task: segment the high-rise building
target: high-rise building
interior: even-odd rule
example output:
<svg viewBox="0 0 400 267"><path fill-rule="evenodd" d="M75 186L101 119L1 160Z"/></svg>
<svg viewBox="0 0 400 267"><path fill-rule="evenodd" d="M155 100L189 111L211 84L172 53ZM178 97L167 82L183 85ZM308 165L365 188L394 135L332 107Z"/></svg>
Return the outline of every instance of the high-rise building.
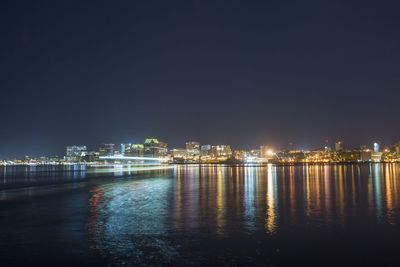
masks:
<svg viewBox="0 0 400 267"><path fill-rule="evenodd" d="M211 145L201 145L200 150L200 154L201 156L205 156L209 155L209 153L211 149Z"/></svg>
<svg viewBox="0 0 400 267"><path fill-rule="evenodd" d="M199 156L200 152L200 144L199 142L191 141L190 142L186 142L186 148L187 156L192 157Z"/></svg>
<svg viewBox="0 0 400 267"><path fill-rule="evenodd" d="M115 144L110 143L108 144L103 144L99 149L99 155L102 156L113 156L115 153Z"/></svg>
<svg viewBox="0 0 400 267"><path fill-rule="evenodd" d="M66 149L66 160L71 162L74 161L79 161L83 159L83 157L85 157L87 153L87 147L85 146L78 146L75 145L71 146L67 146Z"/></svg>
<svg viewBox="0 0 400 267"><path fill-rule="evenodd" d="M155 138L148 138L145 140L144 147L144 156L149 157L163 157L167 156L168 151L168 147L166 143L162 142Z"/></svg>
<svg viewBox="0 0 400 267"><path fill-rule="evenodd" d="M335 150L338 151L342 151L343 149L343 145L342 141L337 141L335 144Z"/></svg>
<svg viewBox="0 0 400 267"><path fill-rule="evenodd" d="M122 143L124 144L120 144L120 154L123 155L130 155L130 152L132 144L128 143Z"/></svg>

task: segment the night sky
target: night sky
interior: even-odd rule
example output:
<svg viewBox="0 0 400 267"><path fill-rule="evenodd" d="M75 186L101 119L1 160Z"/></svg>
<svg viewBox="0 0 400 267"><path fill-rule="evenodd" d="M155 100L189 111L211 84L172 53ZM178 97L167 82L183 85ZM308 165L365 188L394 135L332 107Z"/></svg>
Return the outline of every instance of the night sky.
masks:
<svg viewBox="0 0 400 267"><path fill-rule="evenodd" d="M84 144L94 151L101 142L142 142L145 136L155 136L169 143L171 148L183 146L185 141L192 140L213 144L230 144L235 148L252 148L264 143L286 148L291 141L296 148L312 148L324 146L326 138L331 143L337 139L342 139L347 147L379 141L388 145L400 139L400 4L395 1L204 1L17 1L0 2L0 73L1 103L0 158L12 156L63 154L65 145Z"/></svg>

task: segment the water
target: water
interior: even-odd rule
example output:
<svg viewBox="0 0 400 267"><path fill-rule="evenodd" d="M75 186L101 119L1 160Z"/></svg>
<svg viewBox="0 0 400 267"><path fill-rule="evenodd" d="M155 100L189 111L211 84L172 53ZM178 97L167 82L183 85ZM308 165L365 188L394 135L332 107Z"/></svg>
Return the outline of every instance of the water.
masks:
<svg viewBox="0 0 400 267"><path fill-rule="evenodd" d="M332 165L241 167L217 166L178 166L173 169L137 173L117 171L103 174L69 169L33 169L15 168L0 169L0 250L1 266L35 265L160 266L202 266L206 265L255 266L355 266L398 266L400 231L400 164L366 164L362 165Z"/></svg>

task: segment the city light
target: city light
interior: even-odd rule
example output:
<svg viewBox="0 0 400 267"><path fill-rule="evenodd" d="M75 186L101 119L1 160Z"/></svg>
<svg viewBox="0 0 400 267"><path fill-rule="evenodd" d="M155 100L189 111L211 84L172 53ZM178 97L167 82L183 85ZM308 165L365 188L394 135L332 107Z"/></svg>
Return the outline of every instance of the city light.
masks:
<svg viewBox="0 0 400 267"><path fill-rule="evenodd" d="M348 149L345 148L342 141L335 142L334 148L325 145L321 148L312 150L290 149L292 150L281 149L268 145L262 145L258 148L246 150L240 149L232 149L231 145L222 144L212 145L208 144L204 145L196 141L189 141L185 143L185 147L168 149L168 144L154 137L150 137L145 139L143 143L121 143L117 145L110 143L101 144L97 150L89 150L86 145L77 145L67 146L65 156L61 157L46 157L32 158L28 156L22 159L6 159L0 160L0 165L6 166L11 165L27 165L31 166L42 165L71 165L76 164L87 165L92 167L116 164L134 165L141 164L151 165L158 164L245 164L266 164L271 163L280 164L309 163L327 163L350 162L354 163L367 162L400 162L400 141L389 148L387 147L381 151L379 142L373 142L371 147L364 146Z"/></svg>

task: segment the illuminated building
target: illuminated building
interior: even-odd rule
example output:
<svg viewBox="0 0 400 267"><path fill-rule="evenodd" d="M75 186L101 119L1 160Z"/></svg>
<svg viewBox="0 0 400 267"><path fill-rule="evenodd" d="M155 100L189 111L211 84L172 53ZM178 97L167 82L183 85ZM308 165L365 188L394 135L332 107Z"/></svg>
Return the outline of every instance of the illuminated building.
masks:
<svg viewBox="0 0 400 267"><path fill-rule="evenodd" d="M176 149L174 149L170 150L170 153L173 158L175 158L186 159L187 155L187 151L186 149L178 148Z"/></svg>
<svg viewBox="0 0 400 267"><path fill-rule="evenodd" d="M259 157L257 158L261 157L261 150L259 149L252 149L251 151L250 149L249 155L253 157Z"/></svg>
<svg viewBox="0 0 400 267"><path fill-rule="evenodd" d="M66 149L66 160L71 162L75 161L79 161L84 157L86 156L87 152L87 147L85 146L78 146L74 145L72 146L67 146Z"/></svg>
<svg viewBox="0 0 400 267"><path fill-rule="evenodd" d="M126 143L124 144L120 144L120 151L121 155L130 155L131 149L131 144Z"/></svg>
<svg viewBox="0 0 400 267"><path fill-rule="evenodd" d="M374 162L381 162L382 160L382 152L375 152L375 151L371 153L371 160Z"/></svg>
<svg viewBox="0 0 400 267"><path fill-rule="evenodd" d="M211 149L211 145L201 145L200 150L200 154L201 156L205 156L209 155L209 153Z"/></svg>
<svg viewBox="0 0 400 267"><path fill-rule="evenodd" d="M360 153L360 161L363 162L367 162L371 161L372 157L372 152L369 150L362 150Z"/></svg>
<svg viewBox="0 0 400 267"><path fill-rule="evenodd" d="M329 150L329 149L324 148L324 150L314 150L305 152L305 162L322 162L320 163L327 162L331 162L332 160L332 154Z"/></svg>
<svg viewBox="0 0 400 267"><path fill-rule="evenodd" d="M200 144L199 142L191 141L190 142L186 142L186 146L187 156L192 157L199 156L200 152Z"/></svg>
<svg viewBox="0 0 400 267"><path fill-rule="evenodd" d="M343 150L343 146L342 141L337 141L335 144L335 151L342 151Z"/></svg>
<svg viewBox="0 0 400 267"><path fill-rule="evenodd" d="M375 162L380 162L382 159L382 152L380 152L380 144L377 142L376 141L373 145L373 152L371 152L371 160Z"/></svg>
<svg viewBox="0 0 400 267"><path fill-rule="evenodd" d="M132 144L131 148L130 149L129 155L127 156L131 156L142 157L144 156L144 145L142 144Z"/></svg>
<svg viewBox="0 0 400 267"><path fill-rule="evenodd" d="M260 147L260 157L266 160L270 160L273 159L273 158L275 154L273 148L271 146L267 146L265 145Z"/></svg>
<svg viewBox="0 0 400 267"><path fill-rule="evenodd" d="M396 153L400 154L400 141L398 142L394 145L394 146Z"/></svg>
<svg viewBox="0 0 400 267"><path fill-rule="evenodd" d="M216 157L229 157L232 155L232 151L229 145L218 145L216 146L211 146L210 153L211 156Z"/></svg>
<svg viewBox="0 0 400 267"><path fill-rule="evenodd" d="M374 152L380 152L380 144L377 142L376 141L373 145Z"/></svg>
<svg viewBox="0 0 400 267"><path fill-rule="evenodd" d="M235 150L233 153L235 159L242 161L245 161L248 154L247 151L243 150Z"/></svg>
<svg viewBox="0 0 400 267"><path fill-rule="evenodd" d="M162 142L155 138L148 138L145 140L144 147L144 156L147 157L163 157L167 156L168 149L166 143Z"/></svg>
<svg viewBox="0 0 400 267"><path fill-rule="evenodd" d="M89 151L84 158L86 162L94 162L98 160L99 158L99 152L91 151Z"/></svg>
<svg viewBox="0 0 400 267"><path fill-rule="evenodd" d="M232 151L230 145L202 145L198 142L193 141L187 142L185 148L179 148L173 149L168 153L167 144L155 138L146 138L144 144L138 144L122 143L117 147L111 143L101 145L98 152L88 152L86 146L70 146L66 147L66 155L60 159L40 158L33 159L29 158L4 161L0 164L41 164L45 163L56 164L69 164L72 162L78 162L83 163L101 161L100 157L108 156L145 157L160 158L163 160L178 163L227 163L231 164L242 163L254 163L258 164L271 163L287 163L300 162L304 163L349 162L400 162L400 142L395 143L391 148L381 149L381 145L377 142L373 143L373 148L369 148L364 145L358 148L344 150L342 141L336 141L333 151L329 148L314 150L293 150L275 151L272 146L264 145L260 147L260 149Z"/></svg>
<svg viewBox="0 0 400 267"><path fill-rule="evenodd" d="M113 156L115 152L115 144L109 143L107 144L103 144L99 149L99 155L102 156Z"/></svg>

